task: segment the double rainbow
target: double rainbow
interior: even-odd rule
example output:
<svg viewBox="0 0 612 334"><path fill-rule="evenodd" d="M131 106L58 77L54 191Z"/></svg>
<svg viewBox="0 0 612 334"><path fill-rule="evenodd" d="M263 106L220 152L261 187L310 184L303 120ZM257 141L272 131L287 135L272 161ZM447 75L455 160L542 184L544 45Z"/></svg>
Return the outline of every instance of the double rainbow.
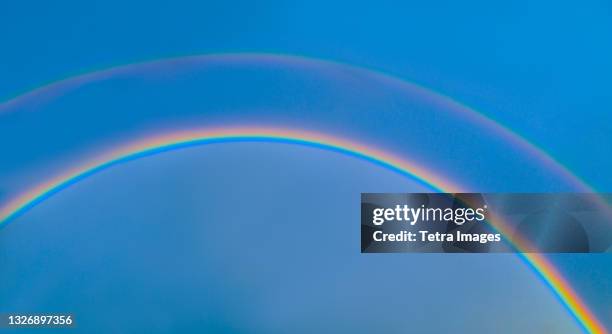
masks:
<svg viewBox="0 0 612 334"><path fill-rule="evenodd" d="M411 92L435 106L460 114L465 118L489 130L497 136L523 150L530 158L546 167L551 172L570 182L574 188L584 192L594 192L593 188L584 181L571 173L568 169L545 151L530 142L507 127L458 101L428 88L380 71L331 60L313 58L296 55L245 52L239 53L199 54L147 60L129 64L125 64L97 70L93 70L48 83L14 96L0 103L0 114L15 111L25 103L48 97L52 97L93 82L99 81L130 73L169 68L176 66L193 64L220 65L240 64L286 66L327 71L351 71L361 74L366 77L407 92Z"/></svg>

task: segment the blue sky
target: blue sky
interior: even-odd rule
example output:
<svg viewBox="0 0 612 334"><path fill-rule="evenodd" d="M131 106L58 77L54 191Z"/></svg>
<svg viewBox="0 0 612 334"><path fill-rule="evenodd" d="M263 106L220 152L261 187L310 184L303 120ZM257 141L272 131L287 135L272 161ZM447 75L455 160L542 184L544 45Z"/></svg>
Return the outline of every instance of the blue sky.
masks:
<svg viewBox="0 0 612 334"><path fill-rule="evenodd" d="M268 1L250 2L124 2L120 1L41 3L21 1L0 4L0 97L2 101L43 84L88 71L159 58L208 53L257 52L300 55L331 60L382 71L457 99L521 134L550 153L598 190L612 191L612 120L610 90L612 74L612 5L605 1L554 1L497 3L474 1L371 2L331 3L324 1L297 3ZM96 153L138 135L194 124L228 124L248 121L307 126L340 135L353 136L426 163L474 186L474 191L555 191L572 189L528 155L460 116L431 106L419 96L353 70L299 66L266 66L251 63L241 66L199 64L131 72L71 89L49 99L36 99L0 116L0 201ZM112 210L90 218L90 196L108 196L149 168L165 176L182 172L206 181L210 171L181 171L180 164L167 167L160 156L144 167L122 170L77 189L79 196L58 198L22 217L24 227L15 224L0 234L0 239L18 238L5 249L19 253L22 261L41 261L36 251L45 245L29 233L36 227L62 223L71 235L92 234L108 219L119 225L124 217L136 231L146 221L184 221L186 234L205 220L219 223L220 217L185 214L204 205L198 202L167 201L168 210L182 213L154 220L149 212L134 211L153 200L162 201L164 191L176 190L184 197L207 197L203 189L182 189L173 183L159 184L158 193L130 183L134 203L112 202ZM263 167L259 178L289 191L326 191L330 185L310 182L314 175L325 175L344 194L368 191L377 183L379 191L418 189L385 171L353 161L330 161L326 153L304 153L302 168L273 158L296 151L285 146L273 155L264 147L218 151L216 189L229 191L222 198L256 196L252 190L264 186L256 180L234 195L221 180L228 180L234 168L243 172L254 162L274 161L279 168ZM514 258L461 260L473 272L459 271L465 285L474 280L491 293L489 302L506 312L505 316L532 317L529 307L530 298L554 320L569 332L577 329L543 285ZM609 307L612 296L610 256L557 256L553 259L609 326L612 321ZM72 281L59 270L42 269L57 276L57 285L50 287L31 269L16 265L10 269L14 285L21 281L40 284L43 301L28 298L21 307L36 305L85 307L77 296L55 299L66 283L99 293L118 291L115 285L143 278L134 270L126 277L104 276L98 285ZM410 256L430 275L458 275L451 259ZM467 305L450 323L467 331L494 325L483 320L462 321L484 305ZM525 299L513 299L507 290L497 294L491 282L481 281L488 272L516 287ZM77 247L87 247L86 240L75 241L73 248L61 248L62 233L52 233L51 249L79 261ZM424 311L448 307L444 289L407 305L427 304ZM291 182L287 170L307 171L318 165L328 166L305 179ZM138 246L125 238L112 255L119 267L122 254ZM350 211L352 202L347 197L323 197ZM159 273L152 282L174 286L181 283ZM160 227L143 242L152 242L172 231ZM251 155L247 162L235 161L246 152L262 153L261 161ZM141 290L122 306L128 308L145 293ZM105 230L100 236L100 244L117 237ZM86 218L91 229L84 231L74 224ZM233 303L220 318L238 313ZM277 323L271 315L261 314L267 325ZM148 255L161 262L164 252L160 250ZM534 322L523 321L514 330L522 330ZM367 272L361 265L356 265L346 271ZM471 298L468 289L453 301ZM356 168L336 181L336 173ZM229 204L220 202L210 207L220 210ZM251 275L266 277L267 271L252 271ZM30 250L18 246L27 241L32 243ZM450 269L438 273L435 264ZM1 306L16 306L16 298ZM301 210L313 209L303 200ZM200 164L197 156L184 160ZM237 280L234 287L249 290ZM328 207L330 217L340 213ZM145 261L136 255L128 261ZM28 291L24 283L17 291ZM277 305L264 310L281 310Z"/></svg>
<svg viewBox="0 0 612 334"><path fill-rule="evenodd" d="M609 141L611 106L608 89L612 72L611 5L604 1L587 1L577 4L567 1L518 1L497 5L486 1L438 1L406 2L401 5L379 0L374 7L367 2L353 2L349 5L314 1L302 4L269 1L236 3L180 2L169 4L153 2L118 2L108 1L92 3L71 2L36 4L25 2L3 4L0 32L4 45L0 65L0 96L7 97L44 83L88 70L160 57L213 52L258 51L298 54L331 59L379 69L432 88L462 101L510 127L547 150L599 189L608 190L612 187L606 171L612 169Z"/></svg>
<svg viewBox="0 0 612 334"><path fill-rule="evenodd" d="M404 333L409 329L420 332L535 332L578 333L578 327L542 282L513 254L491 254L484 256L449 254L359 254L359 198L362 191L428 191L421 185L373 164L335 153L283 144L242 143L205 146L145 158L103 172L58 194L7 226L0 235L3 268L1 311L15 310L68 311L74 313L82 332L133 332L146 327L151 334L173 331L203 331L209 333L308 333L329 331L339 333Z"/></svg>

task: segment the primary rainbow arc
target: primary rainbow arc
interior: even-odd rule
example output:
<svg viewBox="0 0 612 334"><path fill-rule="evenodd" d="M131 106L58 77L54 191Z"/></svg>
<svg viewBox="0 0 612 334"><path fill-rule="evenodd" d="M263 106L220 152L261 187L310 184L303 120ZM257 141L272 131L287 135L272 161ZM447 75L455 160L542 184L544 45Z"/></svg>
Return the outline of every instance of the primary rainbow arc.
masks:
<svg viewBox="0 0 612 334"><path fill-rule="evenodd" d="M147 139L121 148L104 155L94 161L72 170L21 195L0 208L0 228L39 203L65 188L100 171L122 162L183 147L216 143L256 141L281 142L312 146L346 154L373 162L406 176L414 178L436 190L447 192L460 192L466 189L417 164L383 151L357 142L312 132L288 129L246 127L244 128L219 128L176 132ZM590 333L606 333L608 332L550 261L540 254L534 253L519 253L526 263L542 278L584 330ZM495 228L506 235L508 230L500 219L494 219ZM514 246L519 250L529 249L521 240L515 240Z"/></svg>

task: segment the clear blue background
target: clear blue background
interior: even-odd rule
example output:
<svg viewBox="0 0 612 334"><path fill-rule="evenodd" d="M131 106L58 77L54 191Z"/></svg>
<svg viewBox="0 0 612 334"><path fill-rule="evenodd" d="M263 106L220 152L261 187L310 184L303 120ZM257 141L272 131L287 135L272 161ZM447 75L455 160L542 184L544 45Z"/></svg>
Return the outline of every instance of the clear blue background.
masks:
<svg viewBox="0 0 612 334"><path fill-rule="evenodd" d="M309 1L304 3L264 1L252 2L140 2L104 1L84 3L77 1L47 3L20 1L0 4L0 37L3 44L0 59L0 96L8 97L46 82L89 70L154 58L189 54L234 51L261 51L298 54L333 59L383 70L432 88L462 101L510 127L544 148L600 190L612 190L612 182L607 171L612 169L612 150L609 145L612 120L610 90L612 71L612 4L606 1L514 1L502 4L485 1L424 1L397 3L388 1L339 3Z"/></svg>
<svg viewBox="0 0 612 334"><path fill-rule="evenodd" d="M0 4L0 99L4 100L42 84L79 73L143 60L191 54L247 51L296 54L339 61L377 69L423 85L462 101L523 135L547 151L599 190L612 191L612 120L610 91L612 72L612 4L604 1L571 2L545 1L539 2L515 1L511 3L428 1L400 5L382 1L344 4L312 1L307 4L271 2L219 3L197 2L102 2L85 4L81 2L42 3L22 1ZM37 106L41 116L21 114L0 117L3 132L0 200L7 199L24 180L50 177L40 170L62 170L70 161L46 163L49 157L81 140L90 140L95 149L103 142L120 142L120 133L102 131L122 120L125 130L151 115L141 111L141 97L151 94L171 101L180 97L183 106L193 106L193 97L199 94L196 80L165 95L158 93L173 83L171 78L150 90L150 82L112 81L70 93L66 98ZM33 293L21 305L25 310L41 305L51 308L69 304L76 308L94 305L99 298L82 299L80 295L61 297L53 295L73 284L93 294L114 291L113 281L140 282L147 271L132 271L129 277L98 276L111 287L76 283L61 275L71 268L19 267L34 260L45 262L44 242L32 230L64 222L71 237L82 234L75 224L84 219L95 227L97 221L89 211L87 194L109 191L122 192L119 186L143 172L132 170L117 179L98 180L76 198L49 201L50 210L67 213L48 219L42 206L1 233L4 261L19 250L18 264L2 267L12 285L4 285L5 292ZM534 316L529 307L541 306L543 322L554 320L570 333L577 328L539 281L514 259L467 258L457 258L467 266L476 266L471 276L461 271L464 285L473 281L482 284L482 275L491 274L508 283L520 279L519 289L526 298L513 300L507 291L497 293L493 287L486 288L495 310L506 304L506 316ZM561 256L553 258L607 324L611 325L612 267L610 256ZM145 221L155 221L133 209L152 196L132 183L134 203L117 203L110 212L123 213L137 227ZM436 310L447 310L450 304L474 300L468 290L454 299L440 289L437 296L421 296L419 304L430 303L421 316L437 316ZM473 308L458 308L450 324L464 331L489 329L506 319L487 314L487 321L464 321ZM473 190L547 190L520 179L495 178L495 170L488 170L486 188ZM456 280L457 272L448 258L411 258L427 268L423 280L434 276L437 265L448 268L443 273ZM89 243L83 238L72 248L63 247L61 232L51 233L51 250L75 254ZM353 178L379 185L383 170L344 175L346 185ZM25 159L45 162L13 179ZM257 93L238 88L239 101L255 102ZM166 223L175 219L197 225L203 218L189 215L159 221ZM475 138L465 137L449 146L450 151L463 149ZM499 172L530 173L532 166L514 170L499 162ZM149 256L163 260L162 249L151 254L133 257L133 266ZM390 126L394 114L382 123L380 131L397 131L398 125ZM353 213L350 199L344 196L335 203ZM100 303L102 311L116 306L119 296ZM168 231L161 229L144 241L157 242ZM433 151L440 144L426 139L421 148ZM231 306L214 321L240 313ZM356 102L366 99L371 107L384 98L356 97ZM87 106L95 110L77 121L74 117ZM16 295L1 306L14 308L20 302ZM493 164L495 154L504 155L502 150L487 152L488 162ZM45 285L47 275L59 275L55 285ZM371 118L354 118L356 126L370 124ZM116 246L121 250L130 251L131 238ZM102 244L114 235L108 231L97 236ZM535 324L527 319L517 325L519 331ZM367 190L365 185L347 189L345 194ZM104 107L124 105L107 116ZM145 289L128 301L140 300L149 290ZM279 323L264 316L257 318L265 324ZM285 82L278 76L271 76L265 82ZM100 134L96 141L83 135L91 132ZM188 190L189 196L205 197L204 193ZM42 135L47 131L55 134L55 142ZM164 276L153 276L152 282L166 282ZM269 179L279 172L265 167ZM312 161L327 161L325 156L311 156ZM123 220L98 215L119 225ZM175 302L149 301L170 307ZM223 324L212 324L210 328L229 329ZM291 189L303 189L307 183L297 183ZM353 90L347 89L342 98L349 99ZM322 105L338 96L326 95ZM357 163L344 161L342 170ZM279 170L299 167L279 164ZM97 251L85 254L101 260ZM156 311L143 308L143 317ZM245 319L254 328L267 328ZM172 202L177 212L183 201ZM114 121L102 124L104 114ZM236 161L219 160L232 167ZM281 96L279 106L290 103ZM329 171L339 170L339 164L329 167ZM219 210L225 202L210 206ZM170 189L168 183L155 189ZM111 258L122 258L119 250ZM363 275L368 267L357 267ZM280 302L272 311L288 304ZM159 298L166 296L162 285ZM330 207L328 214L340 214ZM275 156L262 155L262 161ZM238 153L228 149L229 157ZM255 182L253 190L263 187ZM398 185L398 178L388 183Z"/></svg>

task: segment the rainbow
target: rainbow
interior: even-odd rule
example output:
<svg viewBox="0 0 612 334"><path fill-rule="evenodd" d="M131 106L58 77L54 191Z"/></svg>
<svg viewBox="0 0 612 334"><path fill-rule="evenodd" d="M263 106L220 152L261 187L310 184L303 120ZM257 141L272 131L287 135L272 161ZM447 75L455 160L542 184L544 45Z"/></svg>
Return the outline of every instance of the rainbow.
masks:
<svg viewBox="0 0 612 334"><path fill-rule="evenodd" d="M245 127L243 128L217 128L175 132L138 141L102 155L97 159L72 170L36 187L16 198L0 208L0 228L46 199L81 180L110 167L139 158L177 149L206 144L253 141L287 143L320 148L345 154L372 162L391 170L414 179L438 191L449 192L460 192L466 188L453 183L417 164L400 158L392 154L357 142L313 132L289 129ZM550 288L574 318L586 332L599 334L608 332L550 261L540 254L534 253L519 253L519 255ZM490 221L499 232L509 235L509 230L498 217L491 217ZM530 249L526 241L514 238L512 242L514 247L521 252Z"/></svg>
<svg viewBox="0 0 612 334"><path fill-rule="evenodd" d="M163 66L176 66L188 64L251 64L260 65L264 64L298 66L307 68L344 71L350 70L402 90L414 93L433 105L459 114L486 129L529 154L531 158L566 180L577 190L583 192L596 192L594 188L573 174L562 164L546 152L507 127L460 102L426 87L405 80L380 71L348 64L337 61L312 58L302 56L264 53L221 53L217 54L201 54L154 59L128 64L124 64L99 70L94 70L51 82L16 95L0 103L0 114L15 111L23 104L41 97L51 97L92 82L103 80L122 74L158 69Z"/></svg>

